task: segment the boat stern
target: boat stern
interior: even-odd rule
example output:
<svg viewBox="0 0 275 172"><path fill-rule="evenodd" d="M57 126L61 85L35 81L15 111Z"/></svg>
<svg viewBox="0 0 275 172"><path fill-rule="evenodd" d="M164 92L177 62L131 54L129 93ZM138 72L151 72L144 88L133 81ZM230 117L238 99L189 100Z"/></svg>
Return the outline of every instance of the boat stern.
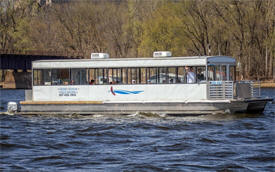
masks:
<svg viewBox="0 0 275 172"><path fill-rule="evenodd" d="M272 102L274 100L271 98L256 98L252 99L247 99L243 101L246 102L248 104L247 109L246 111L250 113L260 113L264 111L265 107L268 102Z"/></svg>

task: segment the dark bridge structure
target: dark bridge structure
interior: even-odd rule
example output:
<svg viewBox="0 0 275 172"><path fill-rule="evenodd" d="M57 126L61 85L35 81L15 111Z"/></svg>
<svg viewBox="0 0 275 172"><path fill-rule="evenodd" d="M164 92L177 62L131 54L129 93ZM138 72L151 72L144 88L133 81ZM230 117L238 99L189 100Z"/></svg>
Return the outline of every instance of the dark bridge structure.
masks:
<svg viewBox="0 0 275 172"><path fill-rule="evenodd" d="M32 61L39 60L43 60L64 59L80 59L84 57L80 56L74 56L62 55L61 53L53 52L28 52L28 53L1 51L0 49L0 87L5 88L9 88L30 89L32 86L31 75Z"/></svg>

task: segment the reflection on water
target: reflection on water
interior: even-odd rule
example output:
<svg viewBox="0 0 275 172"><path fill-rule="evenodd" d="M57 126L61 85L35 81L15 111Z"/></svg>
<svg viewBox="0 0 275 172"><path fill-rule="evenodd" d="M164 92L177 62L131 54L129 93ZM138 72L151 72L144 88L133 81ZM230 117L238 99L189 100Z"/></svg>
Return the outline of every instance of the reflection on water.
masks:
<svg viewBox="0 0 275 172"><path fill-rule="evenodd" d="M268 104L264 114L238 114L189 116L183 117L167 116L163 114L134 114L126 116L120 115L80 115L74 114L69 116L61 115L32 115L26 116L18 115L12 116L0 115L0 169L4 171L55 171L59 170L98 171L274 171L275 156L274 152L275 138L274 126L275 104ZM9 101L19 101L24 94L22 90L1 90L1 107ZM275 95L275 89L266 89L262 92L267 95Z"/></svg>

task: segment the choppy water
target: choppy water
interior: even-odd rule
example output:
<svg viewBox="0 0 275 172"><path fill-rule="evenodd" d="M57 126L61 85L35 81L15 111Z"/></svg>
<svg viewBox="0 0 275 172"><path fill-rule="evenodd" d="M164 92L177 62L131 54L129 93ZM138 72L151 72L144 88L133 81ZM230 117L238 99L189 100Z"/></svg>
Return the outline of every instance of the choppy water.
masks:
<svg viewBox="0 0 275 172"><path fill-rule="evenodd" d="M208 115L192 117L169 117L154 115L106 116L99 115L91 116L24 116L18 115L14 116L0 115L0 170L5 171L57 171L61 170L70 171L258 171L275 171L275 104L268 104L264 114L213 115ZM8 101L18 101L23 99L24 95L23 90L0 90L2 111L4 111ZM275 89L263 89L263 95L275 96Z"/></svg>

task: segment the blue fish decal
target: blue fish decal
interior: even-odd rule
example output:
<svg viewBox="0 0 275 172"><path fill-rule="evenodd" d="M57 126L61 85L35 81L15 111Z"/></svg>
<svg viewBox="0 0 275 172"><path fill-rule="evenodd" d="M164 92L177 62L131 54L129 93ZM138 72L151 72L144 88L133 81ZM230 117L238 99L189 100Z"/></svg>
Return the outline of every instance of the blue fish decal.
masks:
<svg viewBox="0 0 275 172"><path fill-rule="evenodd" d="M125 94L123 95L130 94L138 94L142 92L145 92L143 91L135 91L121 90L114 90L112 86L110 89L112 94L115 96L117 94Z"/></svg>

